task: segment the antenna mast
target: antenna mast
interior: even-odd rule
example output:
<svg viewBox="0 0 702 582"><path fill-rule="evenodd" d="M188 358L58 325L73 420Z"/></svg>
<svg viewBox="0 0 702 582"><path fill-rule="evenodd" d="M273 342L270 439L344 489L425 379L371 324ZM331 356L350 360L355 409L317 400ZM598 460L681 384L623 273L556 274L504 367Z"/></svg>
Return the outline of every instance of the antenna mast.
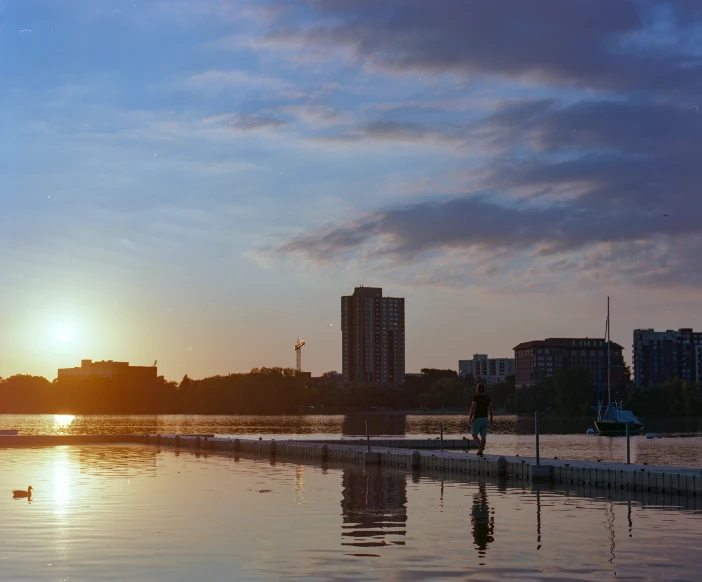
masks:
<svg viewBox="0 0 702 582"><path fill-rule="evenodd" d="M298 335L296 343L294 347L296 354L296 371L301 373L302 369L302 349L305 344L305 340L304 342Z"/></svg>
<svg viewBox="0 0 702 582"><path fill-rule="evenodd" d="M608 295L607 312L607 328L606 332L607 338L607 376L608 398L608 402L611 402L611 351L610 328L610 299Z"/></svg>

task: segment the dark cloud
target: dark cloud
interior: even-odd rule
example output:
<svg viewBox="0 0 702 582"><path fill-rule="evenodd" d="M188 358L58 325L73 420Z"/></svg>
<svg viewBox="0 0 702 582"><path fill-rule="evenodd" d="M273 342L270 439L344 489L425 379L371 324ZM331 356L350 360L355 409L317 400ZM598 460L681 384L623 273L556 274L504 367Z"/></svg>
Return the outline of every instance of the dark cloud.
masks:
<svg viewBox="0 0 702 582"><path fill-rule="evenodd" d="M502 150L506 153L485 167L489 175L482 186L505 191L517 188L528 191L577 198L581 207L616 208L620 210L688 214L691 209L702 214L702 202L699 185L702 181L702 168L697 153L702 146L702 119L695 109L673 103L612 101L584 101L565 107L559 107L553 102L540 101L531 105L519 103L509 105L476 125L472 133ZM522 150L522 155L516 155L515 150ZM527 148L531 155L523 155Z"/></svg>
<svg viewBox="0 0 702 582"><path fill-rule="evenodd" d="M307 46L339 46L347 48L366 65L399 71L478 73L520 79L528 76L555 83L611 90L695 91L701 84L702 61L683 39L685 31L691 36L702 15L693 2L613 0L444 0L435 3L422 0L350 1L346 0L310 0L318 14L329 19L329 24L316 24L303 28L282 28L270 33L269 40ZM666 8L673 17L669 19L679 35L680 42L659 39L653 23Z"/></svg>
<svg viewBox="0 0 702 582"><path fill-rule="evenodd" d="M288 242L280 250L284 252L298 252L317 260L328 260L382 236L385 240L382 253L406 257L438 248L479 248L493 250L508 248L527 249L539 249L540 254L553 254L601 242L619 242L644 240L656 234L676 236L698 233L701 229L696 220L678 216L673 220L667 220L662 215L637 211L623 212L601 212L569 204L540 207L523 205L511 206L492 202L480 197L421 203L402 208L383 211L349 224L303 235Z"/></svg>
<svg viewBox="0 0 702 582"><path fill-rule="evenodd" d="M555 99L543 100L508 103L494 114L477 124L476 128L481 136L494 140L506 147L514 144L515 140L529 139L533 148L542 152L557 151L566 148L576 148L580 151L618 150L638 155L667 156L688 156L691 149L702 145L702 117L699 116L697 106L684 103L622 100L612 101L584 100L563 108Z"/></svg>
<svg viewBox="0 0 702 582"><path fill-rule="evenodd" d="M444 0L436 3L423 0L309 0L320 19L306 28L278 29L269 36L272 41L345 48L366 66L409 72L477 74L547 83L539 88L546 98L505 100L480 121L450 124L444 114L434 125L426 115L412 118L412 111L392 111L392 117L363 124L339 137L358 140L437 141L469 153L492 157L482 165L465 173L472 188L462 197L436 201L441 192L427 192L434 201L386 209L290 239L277 250L282 253L296 253L318 263L361 255L367 263L404 265L410 270L422 261L439 270L436 256L463 253L473 269L453 271L451 277L484 276L531 264L525 273L550 272L588 273L594 280L606 273L633 282L653 285L702 283L695 259L702 247L702 166L698 159L702 144L701 104L696 101L702 81L702 52L698 33L702 20L699 2L652 0ZM577 89L563 96L552 85L568 85Z"/></svg>
<svg viewBox="0 0 702 582"><path fill-rule="evenodd" d="M330 261L335 259L340 252L355 250L374 234L375 228L374 220L367 219L341 226L331 226L320 229L313 234L297 237L280 246L276 251L282 254L295 253L303 253L320 261ZM305 247L309 243L309 248Z"/></svg>
<svg viewBox="0 0 702 582"><path fill-rule="evenodd" d="M516 278L527 287L550 277L552 289L559 280L553 278L570 274L589 279L667 287L702 285L702 269L698 268L698 257L702 255L702 238L697 217L669 216L636 211L600 213L570 204L545 208L520 206L511 207L477 198L464 198L440 202L424 203L376 213L357 221L304 234L287 242L276 251L282 254L294 254L318 264L331 264L347 258L358 257L371 269L382 273L393 267L417 268L415 282L448 284L479 283L500 278L503 285ZM435 255L438 248L449 253L443 261ZM430 281L426 280L427 268L431 274ZM457 253L465 253L463 260Z"/></svg>
<svg viewBox="0 0 702 582"><path fill-rule="evenodd" d="M501 265L516 257L552 260L553 269L591 270L608 265L622 277L652 284L690 283L699 279L695 253L702 230L701 165L698 160L702 137L700 115L676 104L652 102L587 101L564 106L552 99L533 102L511 101L465 131L465 140L488 141L503 153L477 171L483 191L448 200L421 203L380 211L343 225L301 235L280 247L280 253L297 253L317 263L359 253L371 260L388 259L411 266L428 253L463 249L480 262L491 256Z"/></svg>

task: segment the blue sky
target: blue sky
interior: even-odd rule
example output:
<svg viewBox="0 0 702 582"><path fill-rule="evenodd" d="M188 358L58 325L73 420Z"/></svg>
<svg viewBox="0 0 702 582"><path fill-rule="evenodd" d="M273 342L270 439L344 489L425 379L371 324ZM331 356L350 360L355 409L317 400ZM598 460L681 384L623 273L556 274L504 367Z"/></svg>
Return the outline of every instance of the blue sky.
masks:
<svg viewBox="0 0 702 582"><path fill-rule="evenodd" d="M308 342L303 365L315 373L340 368L339 298L360 284L382 286L388 294L407 297L407 369L456 366L457 360L481 352L506 357L518 342L554 336L593 336L602 334L607 294L613 296L613 338L628 348L633 327L700 327L700 164L701 11L697 2L559 1L312 0L305 2L6 0L0 4L0 242L2 321L0 328L0 376L31 372L53 377L57 367L76 365L81 358L124 359L142 365L157 360L165 376L175 379L250 370L254 366L294 365L293 343L298 334ZM73 338L57 340L56 328L70 326Z"/></svg>

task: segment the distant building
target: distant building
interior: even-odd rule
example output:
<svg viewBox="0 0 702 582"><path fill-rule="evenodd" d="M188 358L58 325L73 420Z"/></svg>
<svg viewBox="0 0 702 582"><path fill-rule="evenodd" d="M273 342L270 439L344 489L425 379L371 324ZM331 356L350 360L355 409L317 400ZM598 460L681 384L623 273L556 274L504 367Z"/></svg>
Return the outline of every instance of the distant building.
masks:
<svg viewBox="0 0 702 582"><path fill-rule="evenodd" d="M535 386L539 378L549 378L562 369L584 368L591 372L595 382L601 381L603 388L607 382L607 347L605 339L577 338L547 338L549 339L521 343L515 347L516 387ZM622 345L611 342L610 349L611 373L611 386L620 387L629 384L630 380L624 364Z"/></svg>
<svg viewBox="0 0 702 582"><path fill-rule="evenodd" d="M356 287L352 296L342 296L341 301L342 356L343 375L345 383L364 383L390 385L399 385L404 383L405 373L405 307L404 298L382 297L382 288L364 287Z"/></svg>
<svg viewBox="0 0 702 582"><path fill-rule="evenodd" d="M77 378L83 379L95 376L112 379L116 378L135 381L155 380L157 377L157 366L130 366L128 362L118 362L110 360L94 362L89 360L81 360L81 367L67 368L58 370L58 379Z"/></svg>
<svg viewBox="0 0 702 582"><path fill-rule="evenodd" d="M318 390L329 389L337 389L343 387L343 375L338 373L330 374L326 373L321 376L315 377L310 376L307 385L310 388Z"/></svg>
<svg viewBox="0 0 702 582"><path fill-rule="evenodd" d="M459 360L458 364L459 370L458 375L462 377L470 375L474 378L476 382L480 381L489 384L494 384L505 381L507 376L515 374L515 360L512 358L490 358L485 354L474 354L472 360Z"/></svg>
<svg viewBox="0 0 702 582"><path fill-rule="evenodd" d="M659 384L673 378L681 378L688 381L702 381L702 367L700 347L702 347L702 333L694 331L690 328L682 328L677 331L670 330L657 332L652 329L636 329L633 333L633 349L634 383L637 387L644 387Z"/></svg>

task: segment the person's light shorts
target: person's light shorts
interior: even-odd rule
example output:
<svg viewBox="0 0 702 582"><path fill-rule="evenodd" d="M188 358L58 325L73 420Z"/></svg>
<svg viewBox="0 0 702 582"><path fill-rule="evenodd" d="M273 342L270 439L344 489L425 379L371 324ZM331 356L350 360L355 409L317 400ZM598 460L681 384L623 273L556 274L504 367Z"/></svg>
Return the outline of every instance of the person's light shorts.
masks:
<svg viewBox="0 0 702 582"><path fill-rule="evenodd" d="M484 438L486 437L488 428L488 417L483 417L481 418L474 418L472 422L472 436L474 437L480 434Z"/></svg>

